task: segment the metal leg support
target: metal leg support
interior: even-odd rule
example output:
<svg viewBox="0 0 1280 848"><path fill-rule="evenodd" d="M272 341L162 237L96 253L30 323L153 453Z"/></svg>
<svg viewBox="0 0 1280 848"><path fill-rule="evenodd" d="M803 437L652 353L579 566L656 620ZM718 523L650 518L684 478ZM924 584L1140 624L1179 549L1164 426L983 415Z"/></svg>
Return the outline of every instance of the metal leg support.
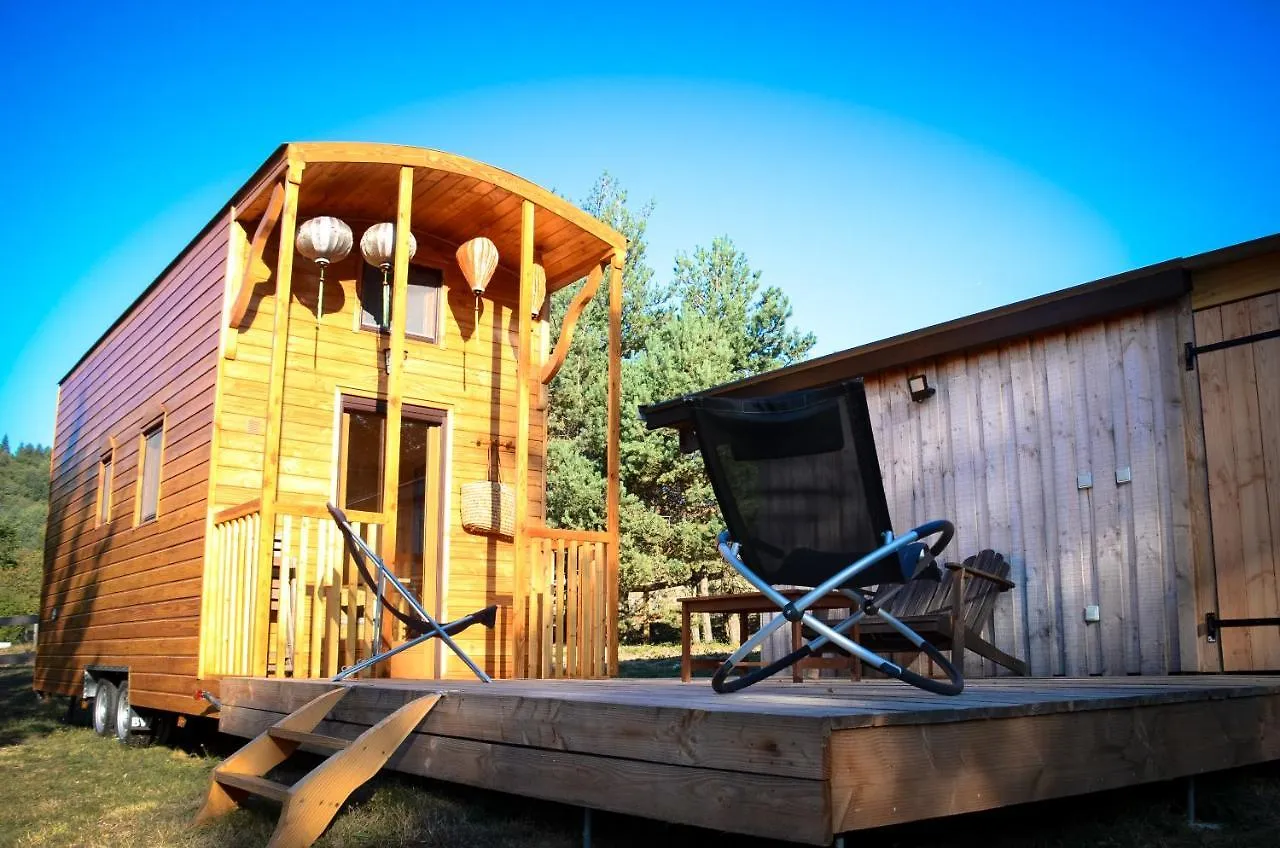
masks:
<svg viewBox="0 0 1280 848"><path fill-rule="evenodd" d="M591 848L592 842L592 809L588 807L583 807L583 818L582 841L583 848Z"/></svg>
<svg viewBox="0 0 1280 848"><path fill-rule="evenodd" d="M1187 778L1187 820L1188 826L1194 829L1207 830L1219 830L1222 826L1218 824L1199 821L1196 816L1196 795L1195 776L1193 775Z"/></svg>

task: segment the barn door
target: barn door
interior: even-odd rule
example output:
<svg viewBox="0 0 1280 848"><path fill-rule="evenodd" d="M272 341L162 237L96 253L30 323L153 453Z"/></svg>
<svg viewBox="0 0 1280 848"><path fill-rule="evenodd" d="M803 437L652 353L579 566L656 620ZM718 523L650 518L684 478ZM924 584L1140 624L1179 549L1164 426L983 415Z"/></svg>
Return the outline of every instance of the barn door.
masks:
<svg viewBox="0 0 1280 848"><path fill-rule="evenodd" d="M1195 355L1201 388L1214 556L1218 595L1218 620L1280 618L1280 338L1244 339L1280 329L1280 291L1195 312L1195 335L1198 348L1232 340L1242 340L1240 344ZM1280 627L1275 623L1223 628L1219 631L1225 671L1280 670Z"/></svg>

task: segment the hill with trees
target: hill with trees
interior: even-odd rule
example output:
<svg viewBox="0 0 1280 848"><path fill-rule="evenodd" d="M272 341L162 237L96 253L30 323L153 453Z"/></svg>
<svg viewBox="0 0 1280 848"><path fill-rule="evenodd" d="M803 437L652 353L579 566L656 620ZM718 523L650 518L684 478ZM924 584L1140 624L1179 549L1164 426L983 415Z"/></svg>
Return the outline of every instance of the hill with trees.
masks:
<svg viewBox="0 0 1280 848"><path fill-rule="evenodd" d="M44 446L21 444L14 452L6 435L0 443L0 616L20 615L37 612L39 602L45 526L48 507L50 450ZM16 637L23 627L0 627L0 640Z"/></svg>

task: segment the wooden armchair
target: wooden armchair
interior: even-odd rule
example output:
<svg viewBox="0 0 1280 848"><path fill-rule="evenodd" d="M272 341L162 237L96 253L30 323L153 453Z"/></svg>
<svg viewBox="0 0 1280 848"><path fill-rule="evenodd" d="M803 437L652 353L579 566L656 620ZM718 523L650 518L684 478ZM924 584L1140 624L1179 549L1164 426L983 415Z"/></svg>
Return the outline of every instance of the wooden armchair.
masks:
<svg viewBox="0 0 1280 848"><path fill-rule="evenodd" d="M1027 663L1002 651L980 636L993 613L998 595L1016 586L1009 578L1010 566L1002 555L991 550L984 550L960 563L946 563L943 580L939 583L917 580L907 584L885 604L884 608L937 647L951 650L951 662L960 669L966 648L1018 675L1026 676L1029 672ZM870 617L860 624L859 643L874 651L884 653L915 652L915 648L886 623Z"/></svg>

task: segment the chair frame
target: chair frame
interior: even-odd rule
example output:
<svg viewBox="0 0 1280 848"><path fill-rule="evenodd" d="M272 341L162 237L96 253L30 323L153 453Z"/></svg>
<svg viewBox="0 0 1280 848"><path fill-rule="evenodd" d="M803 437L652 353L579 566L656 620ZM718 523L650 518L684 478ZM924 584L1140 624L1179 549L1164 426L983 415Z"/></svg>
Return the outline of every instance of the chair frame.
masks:
<svg viewBox="0 0 1280 848"><path fill-rule="evenodd" d="M887 532L882 546L847 566L796 600L789 600L742 561L727 529L719 534L717 544L722 558L760 592L778 606L781 615L768 622L742 644L719 668L712 679L713 690L723 694L738 691L770 676L819 650L830 643L886 674L927 691L942 695L960 695L964 687L963 676L938 649L900 620L878 606L902 588L904 583L883 594L874 602L868 595L842 587L861 572L885 558L913 545L923 548L921 540L937 535L942 536L926 553L921 549L921 559L933 560L945 547L954 535L954 526L947 520L936 520L920 526L895 539ZM947 681L922 676L863 647L848 637L846 632L868 616L874 616L886 622L947 674ZM730 680L728 675L775 631L791 622L800 622L819 635L779 660ZM833 591L837 591L849 598L858 609L832 627L807 611Z"/></svg>
<svg viewBox="0 0 1280 848"><path fill-rule="evenodd" d="M341 681L393 656L433 638L440 638L471 670L483 682L492 682L491 677L478 666L451 637L451 633L459 632L472 624L481 622L488 610L470 614L442 625L429 613L364 540L354 532L344 514L329 502L327 508L340 529L358 565L362 554L374 563L377 570L376 585L371 586L375 591L373 655L342 670L331 679L335 682ZM408 603L423 629L416 637L384 651L379 651L382 629L383 594L389 584ZM361 568L362 576L368 579L365 569Z"/></svg>

